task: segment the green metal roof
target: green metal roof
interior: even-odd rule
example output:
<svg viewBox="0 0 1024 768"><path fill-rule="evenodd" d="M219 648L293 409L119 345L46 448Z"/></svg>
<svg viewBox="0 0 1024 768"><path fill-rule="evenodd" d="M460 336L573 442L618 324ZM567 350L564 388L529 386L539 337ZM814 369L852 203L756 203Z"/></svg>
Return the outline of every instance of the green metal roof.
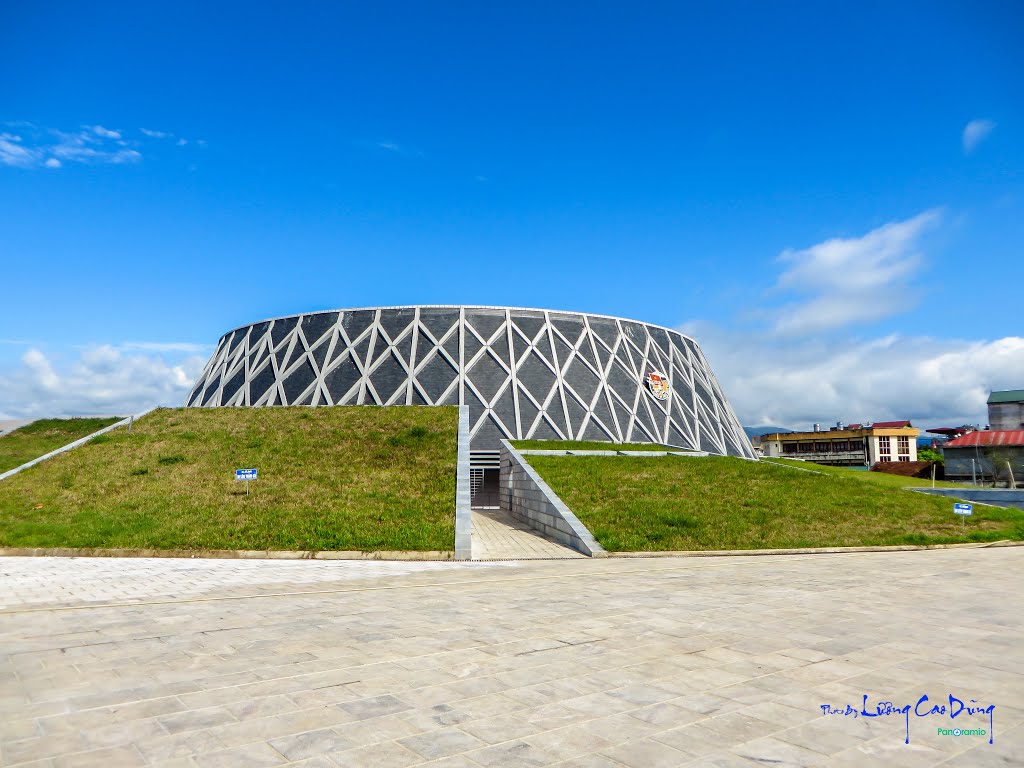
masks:
<svg viewBox="0 0 1024 768"><path fill-rule="evenodd" d="M997 391L991 392L987 402L988 404L1009 403L1024 401L1024 388L1019 390Z"/></svg>

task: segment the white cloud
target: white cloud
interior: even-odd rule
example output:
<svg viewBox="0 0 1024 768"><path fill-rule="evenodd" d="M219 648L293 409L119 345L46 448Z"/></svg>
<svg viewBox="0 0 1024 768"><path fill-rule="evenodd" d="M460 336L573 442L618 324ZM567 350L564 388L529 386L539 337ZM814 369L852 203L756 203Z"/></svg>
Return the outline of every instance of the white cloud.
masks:
<svg viewBox="0 0 1024 768"><path fill-rule="evenodd" d="M976 119L969 121L963 130L962 139L962 143L965 154L971 154L983 140L989 136L996 126L995 122L985 119Z"/></svg>
<svg viewBox="0 0 1024 768"><path fill-rule="evenodd" d="M743 424L808 428L814 423L854 422L909 419L918 427L955 426L966 423L983 424L987 418L986 401L991 390L1016 388L1024 378L1024 338L1013 336L996 339L968 341L892 335L873 339L844 338L838 342L821 340L787 341L779 338L741 333L693 323L683 330L697 339Z"/></svg>
<svg viewBox="0 0 1024 768"><path fill-rule="evenodd" d="M28 349L14 369L0 372L0 419L79 415L98 413L134 413L154 405L181 406L206 361L205 357L183 353L191 350L170 350L161 353L125 352L108 344L83 349L77 359L66 365L57 364L37 348Z"/></svg>
<svg viewBox="0 0 1024 768"><path fill-rule="evenodd" d="M140 133L149 138L161 140L173 140L174 146L183 147L190 145L190 140L182 137L177 137L174 133L143 128L139 128ZM194 140L195 144L202 147L206 147L206 141L201 140Z"/></svg>
<svg viewBox="0 0 1024 768"><path fill-rule="evenodd" d="M29 350L22 356L22 361L32 377L41 389L47 392L54 392L59 386L59 380L45 356L38 350L34 348Z"/></svg>
<svg viewBox="0 0 1024 768"><path fill-rule="evenodd" d="M858 238L829 240L801 251L788 251L778 260L785 267L775 283L776 290L801 292L803 301L771 310L780 314L773 328L730 328L693 322L680 329L698 340L743 424L808 428L814 423L856 422L907 419L922 427L983 423L987 417L986 402L990 390L1017 388L1024 379L1024 338L1017 336L977 340L941 339L895 333L871 338L845 327L854 322L877 319L887 304L891 314L912 309L905 297L912 289L911 278L923 267L925 259L919 248L920 235L940 222L938 211L928 211L905 221L888 224Z"/></svg>
<svg viewBox="0 0 1024 768"><path fill-rule="evenodd" d="M102 126L95 126L90 129L72 133L59 131L50 132L57 137L56 143L44 148L44 152L61 161L96 164L121 164L137 162L143 158L139 151L126 147L124 142L120 140L120 134L109 130L105 134L98 131Z"/></svg>
<svg viewBox="0 0 1024 768"><path fill-rule="evenodd" d="M100 164L121 164L138 162L142 157L140 152L128 146L119 132L107 129L102 126L85 126L80 130L71 132L39 128L30 124L20 124L23 130L17 135L8 133L0 134L0 164L22 168L61 168L65 162Z"/></svg>
<svg viewBox="0 0 1024 768"><path fill-rule="evenodd" d="M213 345L188 342L126 342L117 346L119 349L128 350L135 350L157 352L209 353L213 350Z"/></svg>
<svg viewBox="0 0 1024 768"><path fill-rule="evenodd" d="M873 322L885 316L909 309L913 302L909 283L922 264L918 247L922 234L940 220L940 211L930 210L904 221L889 223L857 238L834 238L802 250L787 250L780 255L779 261L787 266L775 285L775 293L794 294L799 298L767 311L775 332L781 335L798 336L844 327L860 322Z"/></svg>
<svg viewBox="0 0 1024 768"><path fill-rule="evenodd" d="M126 140L121 131L110 129L100 125L87 125L71 131L46 128L25 122L9 123L3 125L17 129L17 133L0 133L0 165L29 169L38 168L59 169L68 164L99 164L122 165L138 163L144 158L141 149L148 139L156 140L175 139L174 135L167 132L148 129L139 129L143 139ZM185 146L190 142L181 138L175 141L177 146Z"/></svg>
<svg viewBox="0 0 1024 768"><path fill-rule="evenodd" d="M119 131L108 129L100 125L96 125L92 126L83 126L87 130L91 130L96 135L102 138L118 140L122 138L122 135Z"/></svg>
<svg viewBox="0 0 1024 768"><path fill-rule="evenodd" d="M38 162L35 152L23 146L21 136L5 133L0 133L0 164L4 164L9 166L26 168L31 167Z"/></svg>

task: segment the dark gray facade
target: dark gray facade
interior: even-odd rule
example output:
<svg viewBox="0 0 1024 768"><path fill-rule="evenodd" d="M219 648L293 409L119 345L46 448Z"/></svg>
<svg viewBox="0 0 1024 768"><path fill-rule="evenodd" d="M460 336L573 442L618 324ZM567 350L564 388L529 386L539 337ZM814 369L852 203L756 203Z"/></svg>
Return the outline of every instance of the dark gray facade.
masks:
<svg viewBox="0 0 1024 768"><path fill-rule="evenodd" d="M409 306L316 312L254 323L224 334L186 402L187 406L352 405L469 405L473 450L497 451L500 439L575 439L620 442L657 442L719 454L754 458L751 446L695 341L667 328L613 317L546 310L471 306Z"/></svg>
<svg viewBox="0 0 1024 768"><path fill-rule="evenodd" d="M991 392L988 402L988 413L989 429L994 431L1015 430L1024 429L1024 390L1013 390L1014 391Z"/></svg>
<svg viewBox="0 0 1024 768"><path fill-rule="evenodd" d="M948 447L943 448L945 479L958 482L970 482L974 480L985 483L1009 484L1011 473L1016 484L1024 484L1024 445L972 446Z"/></svg>

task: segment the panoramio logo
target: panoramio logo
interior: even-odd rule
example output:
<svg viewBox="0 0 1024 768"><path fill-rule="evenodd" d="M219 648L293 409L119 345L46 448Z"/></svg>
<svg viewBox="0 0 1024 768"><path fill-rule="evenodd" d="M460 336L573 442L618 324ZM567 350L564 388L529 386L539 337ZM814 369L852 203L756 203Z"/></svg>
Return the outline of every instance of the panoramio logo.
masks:
<svg viewBox="0 0 1024 768"><path fill-rule="evenodd" d="M939 727L937 730L937 735L958 737L963 736L986 736L988 732L984 729L965 729L955 728L951 729Z"/></svg>

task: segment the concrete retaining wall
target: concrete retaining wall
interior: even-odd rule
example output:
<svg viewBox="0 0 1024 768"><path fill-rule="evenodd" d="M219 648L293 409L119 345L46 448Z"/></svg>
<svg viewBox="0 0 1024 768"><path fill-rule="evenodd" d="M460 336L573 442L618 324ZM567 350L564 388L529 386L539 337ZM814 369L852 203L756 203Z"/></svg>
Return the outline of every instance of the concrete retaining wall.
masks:
<svg viewBox="0 0 1024 768"><path fill-rule="evenodd" d="M527 462L521 454L506 441L502 439L499 500L501 508L523 523L550 539L591 557L603 557L607 554L591 533L576 517Z"/></svg>
<svg viewBox="0 0 1024 768"><path fill-rule="evenodd" d="M469 406L459 406L456 503L455 550L455 560L472 560L472 546L471 531L472 527L471 506Z"/></svg>

